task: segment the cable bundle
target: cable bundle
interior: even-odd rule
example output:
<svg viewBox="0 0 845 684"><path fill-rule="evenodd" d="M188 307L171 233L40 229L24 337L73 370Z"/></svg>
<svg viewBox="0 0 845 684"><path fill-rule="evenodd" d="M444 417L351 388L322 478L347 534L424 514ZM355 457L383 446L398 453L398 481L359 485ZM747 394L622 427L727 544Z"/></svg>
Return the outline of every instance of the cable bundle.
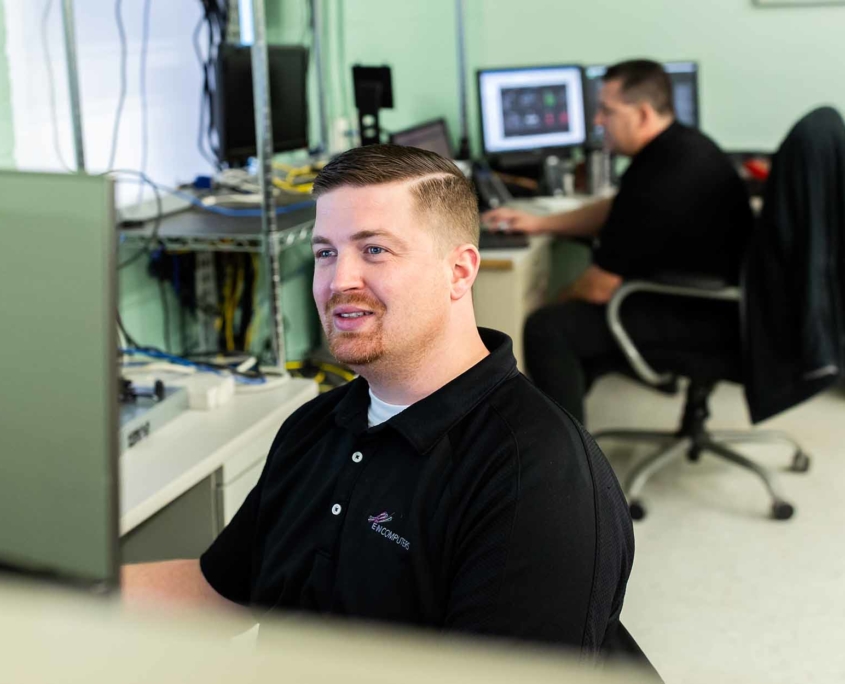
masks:
<svg viewBox="0 0 845 684"><path fill-rule="evenodd" d="M220 168L220 163L217 158L218 146L215 138L216 128L214 101L216 90L215 78L217 57L220 45L225 42L228 24L228 13L227 0L200 0L203 7L204 15L197 24L193 34L193 46L203 72L203 89L200 118L200 124L197 144L200 152L206 160L216 168ZM207 42L205 56L200 45L200 36L204 25L207 27Z"/></svg>

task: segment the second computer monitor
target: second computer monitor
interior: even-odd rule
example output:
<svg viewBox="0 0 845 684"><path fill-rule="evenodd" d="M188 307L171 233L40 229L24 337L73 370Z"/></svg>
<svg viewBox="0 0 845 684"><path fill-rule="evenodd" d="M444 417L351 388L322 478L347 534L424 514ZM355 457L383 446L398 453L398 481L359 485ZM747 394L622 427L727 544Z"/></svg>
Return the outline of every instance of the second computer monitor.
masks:
<svg viewBox="0 0 845 684"><path fill-rule="evenodd" d="M696 62L688 61L675 61L662 64L672 83L676 119L686 125L699 128L698 73L698 66ZM592 146L601 146L604 132L593 124L598 106L603 77L607 69L606 65L591 65L584 68L585 82L585 101L588 130L588 143Z"/></svg>
<svg viewBox="0 0 845 684"><path fill-rule="evenodd" d="M680 122L693 127L699 127L698 74L698 65L694 62L667 62L662 65L672 81L673 91L673 97L676 117Z"/></svg>
<svg viewBox="0 0 845 684"><path fill-rule="evenodd" d="M216 91L214 99L214 124L218 138L218 161L237 166L242 165L251 157L257 155L251 60L251 50L249 46L225 44L220 49L216 66ZM306 148L308 144L308 113L307 84L308 50L300 46L269 45L267 49L268 65L269 99L273 138L273 151L277 153Z"/></svg>
<svg viewBox="0 0 845 684"><path fill-rule="evenodd" d="M586 132L581 69L577 66L549 66L541 67L481 70L477 73L483 150L486 156L579 146L585 142Z"/></svg>

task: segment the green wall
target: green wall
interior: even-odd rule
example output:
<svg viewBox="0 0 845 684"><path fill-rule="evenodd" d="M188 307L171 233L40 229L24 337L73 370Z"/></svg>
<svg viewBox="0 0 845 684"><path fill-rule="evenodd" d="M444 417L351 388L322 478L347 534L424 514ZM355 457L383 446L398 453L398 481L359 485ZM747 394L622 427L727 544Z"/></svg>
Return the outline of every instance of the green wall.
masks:
<svg viewBox="0 0 845 684"><path fill-rule="evenodd" d="M703 126L721 145L731 148L774 148L795 119L812 107L827 102L845 111L845 97L840 66L845 60L845 6L760 8L753 0L520 0L466 0L466 38L470 93L470 121L473 145L477 145L477 119L473 75L478 67L574 62L604 62L645 55L660 59L697 59L701 64L701 94ZM398 129L435 116L446 116L456 137L458 129L458 100L454 0L323 0L327 17L326 50L329 109L333 119L344 111L344 99L351 109L351 64L390 64L393 68L396 109L383 112L382 123L388 130ZM275 42L299 42L307 19L304 0L267 0L268 37ZM13 146L2 5L0 1L0 166L11 166ZM342 69L337 66L341 45L346 55ZM316 116L311 118L316 133Z"/></svg>
<svg viewBox="0 0 845 684"><path fill-rule="evenodd" d="M646 55L660 60L695 59L701 63L701 96L703 128L726 148L774 148L794 121L812 107L828 102L845 112L845 96L840 65L845 62L845 6L761 8L752 0L541 0L466 0L466 39L470 92L470 120L473 146L477 145L477 117L474 73L477 68L555 63L599 63ZM383 124L387 129L401 128L434 116L446 116L456 136L458 128L458 103L453 0L428 0L424 3L389 0L344 0L347 63L388 64L393 67L396 110L384 112Z"/></svg>

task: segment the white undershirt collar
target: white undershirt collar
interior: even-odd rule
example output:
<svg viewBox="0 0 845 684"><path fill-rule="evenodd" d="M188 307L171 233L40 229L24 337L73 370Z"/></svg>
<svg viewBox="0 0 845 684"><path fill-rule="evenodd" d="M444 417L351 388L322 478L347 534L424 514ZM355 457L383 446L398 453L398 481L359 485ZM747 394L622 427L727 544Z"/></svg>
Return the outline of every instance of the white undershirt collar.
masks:
<svg viewBox="0 0 845 684"><path fill-rule="evenodd" d="M371 389L369 389L370 402L368 410L368 423L369 427L373 427L385 422L406 409L410 405L396 405L387 403L376 397Z"/></svg>

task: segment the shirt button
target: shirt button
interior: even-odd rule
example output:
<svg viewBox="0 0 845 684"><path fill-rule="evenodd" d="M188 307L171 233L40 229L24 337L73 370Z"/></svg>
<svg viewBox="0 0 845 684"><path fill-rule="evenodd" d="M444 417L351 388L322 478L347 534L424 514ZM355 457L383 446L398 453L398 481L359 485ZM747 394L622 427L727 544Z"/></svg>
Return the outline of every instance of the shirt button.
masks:
<svg viewBox="0 0 845 684"><path fill-rule="evenodd" d="M334 504L332 508L332 514L336 516L340 514L341 513L342 507L338 504Z"/></svg>
<svg viewBox="0 0 845 684"><path fill-rule="evenodd" d="M363 458L363 455L359 450L352 455L352 458L353 462L357 463L361 462Z"/></svg>

